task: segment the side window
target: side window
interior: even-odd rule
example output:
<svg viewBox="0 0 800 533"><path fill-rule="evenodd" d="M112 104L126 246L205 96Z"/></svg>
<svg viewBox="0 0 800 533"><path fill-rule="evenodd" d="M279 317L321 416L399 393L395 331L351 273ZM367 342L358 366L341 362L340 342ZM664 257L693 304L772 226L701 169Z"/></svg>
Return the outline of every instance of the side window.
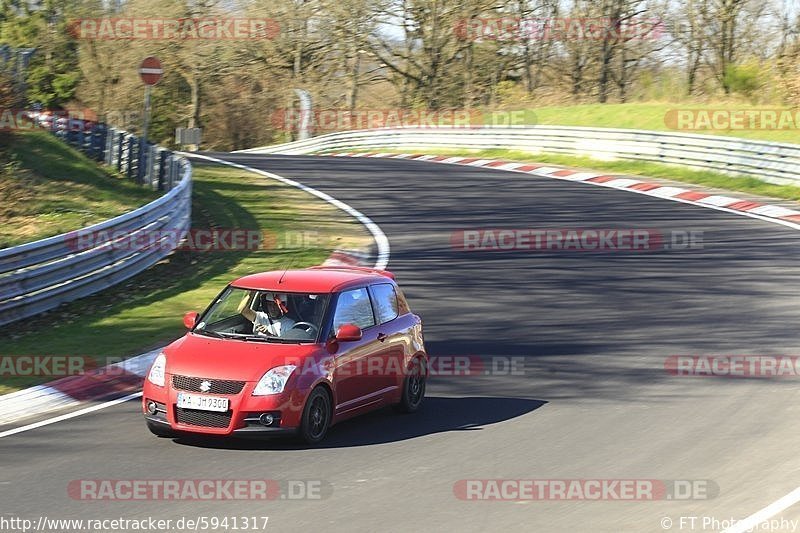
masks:
<svg viewBox="0 0 800 533"><path fill-rule="evenodd" d="M375 323L371 302L366 288L362 288L345 291L339 295L333 321L334 332L343 324L353 324L363 329L373 326Z"/></svg>
<svg viewBox="0 0 800 533"><path fill-rule="evenodd" d="M378 284L371 287L373 297L373 302L375 309L375 314L378 319L378 323L382 324L396 318L399 314L398 298L393 284Z"/></svg>

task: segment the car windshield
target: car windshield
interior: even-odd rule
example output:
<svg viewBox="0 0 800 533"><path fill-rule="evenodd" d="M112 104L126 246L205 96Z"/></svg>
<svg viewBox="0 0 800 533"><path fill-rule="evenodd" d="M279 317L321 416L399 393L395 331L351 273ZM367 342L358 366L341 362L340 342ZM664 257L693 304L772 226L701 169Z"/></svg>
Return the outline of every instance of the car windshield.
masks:
<svg viewBox="0 0 800 533"><path fill-rule="evenodd" d="M329 298L328 294L301 293L248 289L228 287L212 304L193 331L198 334L219 337L227 337L256 342L316 342L319 332Z"/></svg>

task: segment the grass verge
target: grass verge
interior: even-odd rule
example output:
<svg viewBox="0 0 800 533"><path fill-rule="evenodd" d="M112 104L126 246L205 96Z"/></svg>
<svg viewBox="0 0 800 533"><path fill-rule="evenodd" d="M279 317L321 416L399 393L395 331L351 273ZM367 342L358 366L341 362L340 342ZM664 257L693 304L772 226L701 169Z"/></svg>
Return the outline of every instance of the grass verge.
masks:
<svg viewBox="0 0 800 533"><path fill-rule="evenodd" d="M613 174L622 174L664 179L702 186L741 192L762 196L795 201L800 201L800 187L789 185L777 185L768 183L749 176L739 176L710 171L702 171L685 168L680 166L636 161L606 161L586 157L557 154L531 153L520 151L497 149L480 150L476 149L447 149L416 147L403 147L402 153L420 153L434 155L465 156L535 163L545 163L564 166L606 171ZM356 152L386 152L387 148L355 149L349 151Z"/></svg>
<svg viewBox="0 0 800 533"><path fill-rule="evenodd" d="M651 130L727 136L797 144L800 140L798 133L799 124L787 124L786 129L771 129L683 130L670 129L665 118L670 110L686 109L697 110L731 110L780 109L775 106L756 106L734 102L706 103L670 103L648 102L642 103L608 104L592 104L565 106L550 106L526 110L526 117L531 117L531 123L543 125L578 126Z"/></svg>
<svg viewBox="0 0 800 533"><path fill-rule="evenodd" d="M7 326L0 335L0 356L38 355L87 356L104 365L106 358L124 358L167 343L183 334L182 314L190 310L202 310L227 283L242 275L280 268L308 266L322 262L334 248L364 246L372 242L368 232L360 224L332 206L302 191L245 171L222 166L197 164L194 170L192 228L259 229L274 246L258 250L196 253L183 251L175 253L153 267L123 283L95 295L66 304L41 316ZM0 394L55 379L51 376L0 376Z"/></svg>
<svg viewBox="0 0 800 533"><path fill-rule="evenodd" d="M157 198L159 193L135 184L131 180L115 174L45 132L30 132L5 136L0 151L0 199L0 249L82 228L127 212Z"/></svg>

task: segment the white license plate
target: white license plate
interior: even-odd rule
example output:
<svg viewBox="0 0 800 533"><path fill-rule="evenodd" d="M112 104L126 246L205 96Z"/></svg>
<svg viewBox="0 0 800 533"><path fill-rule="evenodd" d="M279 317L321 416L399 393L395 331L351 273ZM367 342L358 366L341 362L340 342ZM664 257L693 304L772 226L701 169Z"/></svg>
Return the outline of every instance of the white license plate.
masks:
<svg viewBox="0 0 800 533"><path fill-rule="evenodd" d="M181 408L219 412L224 412L228 411L229 403L229 399L220 397L196 395L183 393L178 393L177 400L177 406Z"/></svg>

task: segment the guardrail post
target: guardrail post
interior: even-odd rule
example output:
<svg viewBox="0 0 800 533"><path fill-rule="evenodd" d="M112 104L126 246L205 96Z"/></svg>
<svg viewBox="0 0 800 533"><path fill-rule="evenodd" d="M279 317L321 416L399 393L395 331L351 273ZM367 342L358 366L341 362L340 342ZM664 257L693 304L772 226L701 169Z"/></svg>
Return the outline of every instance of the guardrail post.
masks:
<svg viewBox="0 0 800 533"><path fill-rule="evenodd" d="M83 150L85 154L94 159L94 152L93 148L94 144L93 137L94 139L94 127L86 132L85 125L84 124L83 135Z"/></svg>
<svg viewBox="0 0 800 533"><path fill-rule="evenodd" d="M175 178L177 171L177 164L176 157L173 153L169 159L169 170L168 177L167 190L170 191L174 188Z"/></svg>
<svg viewBox="0 0 800 533"><path fill-rule="evenodd" d="M116 135L116 164L118 172L122 173L123 169L125 145L125 136L124 132L117 132Z"/></svg>
<svg viewBox="0 0 800 533"><path fill-rule="evenodd" d="M93 131L93 146L94 158L99 161L105 161L105 154L104 150L106 146L106 141L108 130L106 126L101 123L96 126Z"/></svg>
<svg viewBox="0 0 800 533"><path fill-rule="evenodd" d="M136 137L137 156L136 160L137 170L136 175L138 178L138 183L144 186L147 182L147 156L148 152L147 147L142 137Z"/></svg>
<svg viewBox="0 0 800 533"><path fill-rule="evenodd" d="M144 149L143 142L141 137L137 136L133 138L133 142L135 149L136 158L131 160L135 166L135 170L134 174L136 183L143 186L145 180L144 171L146 167L143 160L144 154Z"/></svg>
<svg viewBox="0 0 800 533"><path fill-rule="evenodd" d="M91 129L86 136L87 141L86 148L86 152L89 157L95 160L99 159L97 155L99 151L97 144L97 140L98 126L96 125L91 127Z"/></svg>
<svg viewBox="0 0 800 533"><path fill-rule="evenodd" d="M78 136L80 132L72 131L73 124L71 119L68 119L66 123L66 130L65 128L66 138L67 142L72 146L79 149L79 138Z"/></svg>
<svg viewBox="0 0 800 533"><path fill-rule="evenodd" d="M125 144L126 148L125 155L125 173L127 177L133 179L134 177L134 166L135 156L134 149L135 137L130 134L126 136Z"/></svg>
<svg viewBox="0 0 800 533"><path fill-rule="evenodd" d="M143 176L143 184L151 188L152 188L152 168L153 164L152 147L148 142L146 145L141 137L139 141L142 148L142 156L140 160L142 162L143 168L140 172Z"/></svg>
<svg viewBox="0 0 800 533"><path fill-rule="evenodd" d="M128 143L127 134L120 134L119 155L118 159L120 172L127 176L127 163Z"/></svg>
<svg viewBox="0 0 800 533"><path fill-rule="evenodd" d="M157 146L153 145L149 145L148 148L148 184L151 189L157 189L157 168L158 164L157 155Z"/></svg>
<svg viewBox="0 0 800 533"><path fill-rule="evenodd" d="M169 151L159 147L158 153L158 157L157 184L157 190L162 191L164 190L165 180L167 170Z"/></svg>
<svg viewBox="0 0 800 533"><path fill-rule="evenodd" d="M105 135L105 163L109 166L113 166L114 162L113 155L114 157L114 150L115 128L108 128Z"/></svg>

